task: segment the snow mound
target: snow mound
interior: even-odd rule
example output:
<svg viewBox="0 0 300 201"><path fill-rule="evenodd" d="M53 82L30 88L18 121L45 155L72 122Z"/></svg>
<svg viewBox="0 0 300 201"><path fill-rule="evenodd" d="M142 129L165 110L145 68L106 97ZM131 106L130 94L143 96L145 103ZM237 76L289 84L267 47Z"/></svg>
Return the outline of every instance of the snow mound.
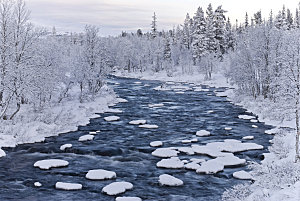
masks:
<svg viewBox="0 0 300 201"><path fill-rule="evenodd" d="M6 156L6 154L0 147L0 158Z"/></svg>
<svg viewBox="0 0 300 201"><path fill-rule="evenodd" d="M255 119L251 119L250 122L255 123L257 123L259 121Z"/></svg>
<svg viewBox="0 0 300 201"><path fill-rule="evenodd" d="M117 116L107 116L109 117L105 117L104 120L109 122L112 121L117 121L121 118Z"/></svg>
<svg viewBox="0 0 300 201"><path fill-rule="evenodd" d="M34 167L37 167L43 170L47 170L51 168L65 167L69 165L69 162L64 160L58 159L47 159L45 160L41 160L34 163Z"/></svg>
<svg viewBox="0 0 300 201"><path fill-rule="evenodd" d="M214 159L213 160L209 160L205 162L202 163L199 169L196 170L196 172L202 174L200 173L209 174L214 174L218 172L220 172L224 170L224 166L223 164L219 162Z"/></svg>
<svg viewBox="0 0 300 201"><path fill-rule="evenodd" d="M107 113L123 113L123 111L118 109L115 109L109 108L104 111Z"/></svg>
<svg viewBox="0 0 300 201"><path fill-rule="evenodd" d="M101 169L96 169L94 170L89 170L87 174L86 173L86 178L92 180L103 180L116 178L116 173L114 172Z"/></svg>
<svg viewBox="0 0 300 201"><path fill-rule="evenodd" d="M205 159L193 158L191 158L190 161L196 163L201 163L207 161Z"/></svg>
<svg viewBox="0 0 300 201"><path fill-rule="evenodd" d="M36 187L41 187L43 185L39 182L35 182L34 185Z"/></svg>
<svg viewBox="0 0 300 201"><path fill-rule="evenodd" d="M253 178L251 174L245 171L237 171L239 172L234 172L233 175L234 178L244 180L252 180Z"/></svg>
<svg viewBox="0 0 300 201"><path fill-rule="evenodd" d="M145 124L143 125L139 125L140 128L145 128L152 129L156 129L159 127L157 125Z"/></svg>
<svg viewBox="0 0 300 201"><path fill-rule="evenodd" d="M253 140L254 138L254 136L246 136L241 139L245 140Z"/></svg>
<svg viewBox="0 0 300 201"><path fill-rule="evenodd" d="M130 121L129 124L135 125L146 124L147 121L145 120L132 120L134 121Z"/></svg>
<svg viewBox="0 0 300 201"><path fill-rule="evenodd" d="M163 159L156 164L156 166L162 168L166 168L177 169L182 168L184 167L184 163L177 157L172 157L174 158L164 159Z"/></svg>
<svg viewBox="0 0 300 201"><path fill-rule="evenodd" d="M228 130L232 130L232 128L230 127L226 127L223 129Z"/></svg>
<svg viewBox="0 0 300 201"><path fill-rule="evenodd" d="M219 149L219 150L214 147L210 146L212 147L206 145L204 146L196 145L192 145L192 148L195 153L199 154L206 155L210 156L214 158L228 155L231 155L231 153L225 153L220 150L222 149Z"/></svg>
<svg viewBox="0 0 300 201"><path fill-rule="evenodd" d="M188 155L194 155L195 153L191 147L180 147L176 149L180 152L182 152Z"/></svg>
<svg viewBox="0 0 300 201"><path fill-rule="evenodd" d="M165 158L173 157L177 156L178 153L179 152L170 148L159 148L152 152L152 155L155 156Z"/></svg>
<svg viewBox="0 0 300 201"><path fill-rule="evenodd" d="M94 139L94 135L84 135L82 136L77 140L81 142L86 141L90 141Z"/></svg>
<svg viewBox="0 0 300 201"><path fill-rule="evenodd" d="M181 141L183 144L187 144L192 142L192 140L183 140Z"/></svg>
<svg viewBox="0 0 300 201"><path fill-rule="evenodd" d="M110 195L117 195L123 193L127 190L129 190L133 188L133 185L131 183L127 182L114 182L106 186L102 189L102 192L107 194Z"/></svg>
<svg viewBox="0 0 300 201"><path fill-rule="evenodd" d="M265 131L265 134L273 135L279 132L280 128L278 127L268 130Z"/></svg>
<svg viewBox="0 0 300 201"><path fill-rule="evenodd" d="M195 170L199 169L201 167L198 163L194 162L190 162L192 163L185 164L184 166L186 169Z"/></svg>
<svg viewBox="0 0 300 201"><path fill-rule="evenodd" d="M258 128L258 126L254 125L251 126L254 128Z"/></svg>
<svg viewBox="0 0 300 201"><path fill-rule="evenodd" d="M117 98L117 101L120 103L124 103L128 102L128 100L121 98Z"/></svg>
<svg viewBox="0 0 300 201"><path fill-rule="evenodd" d="M61 146L60 145L60 150L63 151L68 148L71 148L72 146L72 144L65 144Z"/></svg>
<svg viewBox="0 0 300 201"><path fill-rule="evenodd" d="M142 201L142 199L138 197L118 197L114 200L117 201Z"/></svg>
<svg viewBox="0 0 300 201"><path fill-rule="evenodd" d="M202 137L206 136L210 136L210 132L205 130L199 130L201 131L197 131L196 134L197 136Z"/></svg>
<svg viewBox="0 0 300 201"><path fill-rule="evenodd" d="M213 159L213 160L225 166L223 167L230 167L242 165L246 163L246 160L245 159L241 159L233 155L228 155L223 157L219 157L215 159Z"/></svg>
<svg viewBox="0 0 300 201"><path fill-rule="evenodd" d="M153 147L159 147L163 145L163 142L161 141L154 141L150 143L150 146Z"/></svg>
<svg viewBox="0 0 300 201"><path fill-rule="evenodd" d="M183 181L179 179L167 174L162 174L164 175L160 175L159 178L159 183L164 186L179 186L183 185Z"/></svg>
<svg viewBox="0 0 300 201"><path fill-rule="evenodd" d="M248 115L240 115L237 117L241 119L248 120L255 119L256 117Z"/></svg>
<svg viewBox="0 0 300 201"><path fill-rule="evenodd" d="M159 104L148 104L148 107L153 108L157 107L161 107L165 105L162 103Z"/></svg>
<svg viewBox="0 0 300 201"><path fill-rule="evenodd" d="M206 112L209 113L207 114L214 113L214 111L212 110L210 110Z"/></svg>
<svg viewBox="0 0 300 201"><path fill-rule="evenodd" d="M94 131L89 132L90 135L96 135L98 132ZM100 131L99 132L100 132Z"/></svg>
<svg viewBox="0 0 300 201"><path fill-rule="evenodd" d="M82 189L82 185L77 183L68 183L62 182L58 182L55 184L55 188L57 189L64 190L80 190Z"/></svg>

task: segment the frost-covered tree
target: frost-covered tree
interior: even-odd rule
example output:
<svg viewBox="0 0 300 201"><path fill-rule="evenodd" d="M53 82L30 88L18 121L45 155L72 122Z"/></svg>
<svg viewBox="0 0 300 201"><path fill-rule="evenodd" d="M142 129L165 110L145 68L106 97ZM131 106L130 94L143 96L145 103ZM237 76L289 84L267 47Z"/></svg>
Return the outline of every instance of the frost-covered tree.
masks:
<svg viewBox="0 0 300 201"><path fill-rule="evenodd" d="M155 11L152 17L151 30L152 37L155 38L157 37L157 17Z"/></svg>

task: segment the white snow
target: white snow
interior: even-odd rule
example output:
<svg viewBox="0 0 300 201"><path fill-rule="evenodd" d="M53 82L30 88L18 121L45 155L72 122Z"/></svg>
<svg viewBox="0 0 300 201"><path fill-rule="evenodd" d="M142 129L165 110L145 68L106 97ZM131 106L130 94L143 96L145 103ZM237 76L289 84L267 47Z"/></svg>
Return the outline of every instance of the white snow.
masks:
<svg viewBox="0 0 300 201"><path fill-rule="evenodd" d="M6 156L6 154L0 147L0 158Z"/></svg>
<svg viewBox="0 0 300 201"><path fill-rule="evenodd" d="M205 159L193 158L191 158L190 161L196 163L201 163L207 161Z"/></svg>
<svg viewBox="0 0 300 201"><path fill-rule="evenodd" d="M36 187L41 187L43 185L39 182L35 182L34 185Z"/></svg>
<svg viewBox="0 0 300 201"><path fill-rule="evenodd" d="M197 173L214 174L216 173L224 170L224 166L223 164L219 162L214 159L213 160L209 160L205 162L202 163L199 169L196 170Z"/></svg>
<svg viewBox="0 0 300 201"><path fill-rule="evenodd" d="M147 121L145 120L132 120L134 121L130 121L129 124L135 125L146 124Z"/></svg>
<svg viewBox="0 0 300 201"><path fill-rule="evenodd" d="M256 117L248 115L240 115L237 117L241 119L248 120L255 119Z"/></svg>
<svg viewBox="0 0 300 201"><path fill-rule="evenodd" d="M164 105L163 103L158 103L160 104L148 104L148 107L153 108L165 106Z"/></svg>
<svg viewBox="0 0 300 201"><path fill-rule="evenodd" d="M44 160L41 160L34 163L34 167L37 167L43 170L47 170L51 168L61 167L65 167L69 165L69 162L64 160L58 159L48 159Z"/></svg>
<svg viewBox="0 0 300 201"><path fill-rule="evenodd" d="M210 110L206 112L209 113L207 114L214 113L214 111L212 110Z"/></svg>
<svg viewBox="0 0 300 201"><path fill-rule="evenodd" d="M245 140L253 140L254 138L254 136L246 136L241 139Z"/></svg>
<svg viewBox="0 0 300 201"><path fill-rule="evenodd" d="M97 169L93 170L89 170L87 174L86 173L86 178L92 180L103 180L116 178L116 173L112 171L109 171L101 169Z"/></svg>
<svg viewBox="0 0 300 201"><path fill-rule="evenodd" d="M196 134L197 136L202 137L206 136L210 136L210 132L205 130L199 130L201 131L197 131Z"/></svg>
<svg viewBox="0 0 300 201"><path fill-rule="evenodd" d="M165 168L176 169L182 168L184 167L184 163L177 157L173 157L168 159L163 159L156 164L157 167Z"/></svg>
<svg viewBox="0 0 300 201"><path fill-rule="evenodd" d="M58 182L55 184L55 188L57 189L64 190L80 190L82 189L82 185L77 183L68 183L62 182Z"/></svg>
<svg viewBox="0 0 300 201"><path fill-rule="evenodd" d="M93 131L89 132L90 135L95 135L99 132Z"/></svg>
<svg viewBox="0 0 300 201"><path fill-rule="evenodd" d="M265 131L265 134L273 135L279 132L279 127L278 127L268 130Z"/></svg>
<svg viewBox="0 0 300 201"><path fill-rule="evenodd" d="M188 155L194 155L195 153L191 147L179 147L176 149L180 152L182 152Z"/></svg>
<svg viewBox="0 0 300 201"><path fill-rule="evenodd" d="M164 158L173 157L177 156L177 155L179 152L170 148L159 148L152 152L152 155L155 156Z"/></svg>
<svg viewBox="0 0 300 201"><path fill-rule="evenodd" d="M251 126L254 128L258 128L258 126L254 125Z"/></svg>
<svg viewBox="0 0 300 201"><path fill-rule="evenodd" d="M251 174L245 171L237 171L239 172L234 172L233 175L233 177L238 179L245 180L252 180L253 178Z"/></svg>
<svg viewBox="0 0 300 201"><path fill-rule="evenodd" d="M186 169L195 170L199 169L201 167L198 163L194 162L190 162L192 163L185 164L184 166Z"/></svg>
<svg viewBox="0 0 300 201"><path fill-rule="evenodd" d="M145 124L143 125L139 125L140 128L145 128L152 129L156 129L159 127L157 125Z"/></svg>
<svg viewBox="0 0 300 201"><path fill-rule="evenodd" d="M121 118L117 116L109 116L104 118L105 120L105 121L111 122L109 121L117 121Z"/></svg>
<svg viewBox="0 0 300 201"><path fill-rule="evenodd" d="M92 141L93 140L95 136L93 135L84 135L82 136L77 140L81 142L88 141Z"/></svg>
<svg viewBox="0 0 300 201"><path fill-rule="evenodd" d="M226 127L223 129L228 130L232 130L232 128L230 127Z"/></svg>
<svg viewBox="0 0 300 201"><path fill-rule="evenodd" d="M227 155L222 157L218 157L215 159L211 159L213 160L224 165L224 167L229 167L242 165L246 163L246 160L245 159L241 159L233 155Z"/></svg>
<svg viewBox="0 0 300 201"><path fill-rule="evenodd" d="M127 190L129 190L133 188L133 185L131 183L127 182L114 182L110 184L109 184L102 189L102 192L107 194L110 195L117 195L123 193Z"/></svg>
<svg viewBox="0 0 300 201"><path fill-rule="evenodd" d="M126 99L122 98L117 98L117 102L121 103L125 103L128 102Z"/></svg>
<svg viewBox="0 0 300 201"><path fill-rule="evenodd" d="M142 199L138 197L118 197L114 200L117 201L142 201Z"/></svg>
<svg viewBox="0 0 300 201"><path fill-rule="evenodd" d="M162 174L164 175L160 175L159 178L159 183L164 186L179 186L183 185L183 181L175 177L168 174Z"/></svg>
<svg viewBox="0 0 300 201"><path fill-rule="evenodd" d="M250 122L255 123L257 123L259 121L255 119L251 119Z"/></svg>
<svg viewBox="0 0 300 201"><path fill-rule="evenodd" d="M109 108L105 110L105 113L123 113L123 111L119 109L117 109Z"/></svg>
<svg viewBox="0 0 300 201"><path fill-rule="evenodd" d="M65 149L73 147L72 146L72 144L65 144L61 146L60 145L60 150L64 151Z"/></svg>
<svg viewBox="0 0 300 201"><path fill-rule="evenodd" d="M161 141L154 141L150 143L150 146L153 147L159 147L163 145L163 142Z"/></svg>

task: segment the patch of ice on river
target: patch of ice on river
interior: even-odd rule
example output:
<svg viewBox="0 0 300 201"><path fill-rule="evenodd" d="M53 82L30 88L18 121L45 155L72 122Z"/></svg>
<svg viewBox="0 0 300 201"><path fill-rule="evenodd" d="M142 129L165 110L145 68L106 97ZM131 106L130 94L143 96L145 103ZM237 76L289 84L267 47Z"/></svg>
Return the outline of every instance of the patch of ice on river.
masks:
<svg viewBox="0 0 300 201"><path fill-rule="evenodd" d="M199 169L196 170L196 172L202 174L200 173L209 174L214 174L218 172L220 172L224 170L224 166L223 164L219 162L214 159L213 160L209 160L205 162L202 163Z"/></svg>
<svg viewBox="0 0 300 201"><path fill-rule="evenodd" d="M104 111L107 113L123 113L123 111L118 109L109 108Z"/></svg>
<svg viewBox="0 0 300 201"><path fill-rule="evenodd" d="M137 82L134 82L134 84L141 84L143 83L139 81L135 81Z"/></svg>
<svg viewBox="0 0 300 201"><path fill-rule="evenodd" d="M244 180L252 180L253 178L251 174L245 171L237 171L239 172L234 172L233 175L234 178Z"/></svg>
<svg viewBox="0 0 300 201"><path fill-rule="evenodd" d="M159 178L159 183L163 186L180 186L184 184L183 181L175 177L168 174L162 174L164 175L160 175Z"/></svg>
<svg viewBox="0 0 300 201"><path fill-rule="evenodd" d="M120 103L125 103L129 101L123 98L117 98L117 101Z"/></svg>
<svg viewBox="0 0 300 201"><path fill-rule="evenodd" d="M101 169L97 169L93 170L89 170L87 174L86 173L86 178L92 180L103 180L116 178L116 173L112 171L109 171Z"/></svg>
<svg viewBox="0 0 300 201"><path fill-rule="evenodd" d="M0 147L0 158L6 156L6 154Z"/></svg>
<svg viewBox="0 0 300 201"><path fill-rule="evenodd" d="M225 166L223 167L231 167L238 166L242 165L246 163L246 160L245 159L241 159L233 155L227 155L223 157L217 157L216 159L212 159L215 161L222 164L223 165Z"/></svg>
<svg viewBox="0 0 300 201"><path fill-rule="evenodd" d="M167 81L166 84L170 85L174 85L175 83L171 81Z"/></svg>
<svg viewBox="0 0 300 201"><path fill-rule="evenodd" d="M159 127L157 125L145 124L143 125L139 125L140 128L145 128L152 129L156 129Z"/></svg>
<svg viewBox="0 0 300 201"><path fill-rule="evenodd" d="M176 149L180 152L182 152L188 155L194 155L195 153L191 147L179 147Z"/></svg>
<svg viewBox="0 0 300 201"><path fill-rule="evenodd" d="M132 120L134 121L130 121L129 124L136 125L146 124L147 121L145 120Z"/></svg>
<svg viewBox="0 0 300 201"><path fill-rule="evenodd" d="M109 122L112 121L117 121L121 118L117 116L107 116L109 117L105 117L104 120Z"/></svg>
<svg viewBox="0 0 300 201"><path fill-rule="evenodd" d="M55 188L57 189L64 190L81 190L82 188L82 184L74 183L58 182L55 184Z"/></svg>
<svg viewBox="0 0 300 201"><path fill-rule="evenodd" d="M159 103L157 104L148 104L148 107L153 108L165 106L164 105L163 103Z"/></svg>
<svg viewBox="0 0 300 201"><path fill-rule="evenodd" d="M169 148L159 148L157 149L151 153L153 154L151 155L164 158L173 157L177 156L177 155L179 152L173 149Z"/></svg>
<svg viewBox="0 0 300 201"><path fill-rule="evenodd" d="M202 146L198 145L192 145L192 148L194 152L198 154L207 155L215 158L218 157L223 156L230 155L233 153L225 153L219 150L215 149L213 148L215 147L210 147L206 145Z"/></svg>
<svg viewBox="0 0 300 201"><path fill-rule="evenodd" d="M205 159L193 158L191 158L190 161L196 163L201 163L207 161Z"/></svg>
<svg viewBox="0 0 300 201"><path fill-rule="evenodd" d="M245 140L253 140L254 138L254 136L246 136L241 139Z"/></svg>
<svg viewBox="0 0 300 201"><path fill-rule="evenodd" d="M214 111L212 110L207 111L208 114L214 113Z"/></svg>
<svg viewBox="0 0 300 201"><path fill-rule="evenodd" d="M192 170L196 170L200 168L201 166L199 164L195 162L191 162L191 163L186 164L183 166L187 169Z"/></svg>
<svg viewBox="0 0 300 201"><path fill-rule="evenodd" d="M258 128L258 126L254 125L252 125L252 128Z"/></svg>
<svg viewBox="0 0 300 201"><path fill-rule="evenodd" d="M39 182L35 182L34 185L36 187L41 187L43 185Z"/></svg>
<svg viewBox="0 0 300 201"><path fill-rule="evenodd" d="M150 146L153 147L159 147L163 145L163 142L161 141L154 141L150 143Z"/></svg>
<svg viewBox="0 0 300 201"><path fill-rule="evenodd" d="M232 128L230 127L226 127L223 129L228 130L232 130Z"/></svg>
<svg viewBox="0 0 300 201"><path fill-rule="evenodd" d="M251 119L250 122L255 123L257 123L259 121L255 119Z"/></svg>
<svg viewBox="0 0 300 201"><path fill-rule="evenodd" d="M88 133L91 135L96 135L97 133L98 132L92 131Z"/></svg>
<svg viewBox="0 0 300 201"><path fill-rule="evenodd" d="M181 91L177 92L174 93L178 94L185 94L185 92Z"/></svg>
<svg viewBox="0 0 300 201"><path fill-rule="evenodd" d="M63 151L65 151L65 149L73 147L72 146L72 144L65 144L61 146L60 145L60 150Z"/></svg>
<svg viewBox="0 0 300 201"><path fill-rule="evenodd" d="M108 195L116 195L126 192L126 190L129 190L133 188L133 185L131 183L127 182L113 182L113 183L106 185L102 190L102 192L107 194Z"/></svg>
<svg viewBox="0 0 300 201"><path fill-rule="evenodd" d="M163 159L156 164L157 167L166 168L175 169L179 169L184 167L184 163L177 157L173 157L168 159Z"/></svg>
<svg viewBox="0 0 300 201"><path fill-rule="evenodd" d="M248 115L240 115L237 117L241 119L248 120L255 119L256 117Z"/></svg>
<svg viewBox="0 0 300 201"><path fill-rule="evenodd" d="M197 131L196 134L197 136L201 137L210 136L210 132L206 130L199 130L201 131Z"/></svg>
<svg viewBox="0 0 300 201"><path fill-rule="evenodd" d="M51 168L65 167L69 165L69 162L64 160L58 159L44 159L46 160L41 160L34 163L34 167L37 167L43 170L49 170Z"/></svg>
<svg viewBox="0 0 300 201"><path fill-rule="evenodd" d="M93 140L95 136L93 135L84 135L82 136L77 140L81 142L88 141L92 141Z"/></svg>
<svg viewBox="0 0 300 201"><path fill-rule="evenodd" d="M142 199L138 197L118 197L114 200L117 201L142 201Z"/></svg>
<svg viewBox="0 0 300 201"><path fill-rule="evenodd" d="M272 135L273 135L279 132L280 128L278 127L268 130L265 131L265 134Z"/></svg>

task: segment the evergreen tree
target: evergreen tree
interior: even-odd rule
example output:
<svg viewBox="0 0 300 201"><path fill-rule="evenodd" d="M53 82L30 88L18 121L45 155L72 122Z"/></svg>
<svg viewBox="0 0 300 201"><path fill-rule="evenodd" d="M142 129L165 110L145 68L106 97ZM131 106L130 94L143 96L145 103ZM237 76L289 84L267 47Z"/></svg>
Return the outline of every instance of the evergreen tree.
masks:
<svg viewBox="0 0 300 201"><path fill-rule="evenodd" d="M157 36L157 17L155 11L154 14L152 17L153 20L151 26L151 30L152 32L151 31L152 37L152 38L156 38Z"/></svg>
<svg viewBox="0 0 300 201"><path fill-rule="evenodd" d="M287 9L287 16L286 20L287 24L287 29L289 30L293 29L294 22L293 17L290 11L290 9Z"/></svg>
<svg viewBox="0 0 300 201"><path fill-rule="evenodd" d="M191 41L191 20L189 14L187 13L183 26L183 35L182 42L183 44L186 49L190 49Z"/></svg>
<svg viewBox="0 0 300 201"><path fill-rule="evenodd" d="M207 45L207 49L209 53L214 53L218 50L216 36L216 26L213 9L211 4L209 4L207 9L206 12L206 29Z"/></svg>
<svg viewBox="0 0 300 201"><path fill-rule="evenodd" d="M249 26L249 24L248 15L246 11L245 20L245 28L246 30Z"/></svg>
<svg viewBox="0 0 300 201"><path fill-rule="evenodd" d="M222 6L220 6L215 10L214 17L215 33L215 37L217 41L218 45L218 48L221 54L220 56L222 57L222 53L223 55L225 52L225 27L226 19L224 14L226 11L222 9Z"/></svg>

